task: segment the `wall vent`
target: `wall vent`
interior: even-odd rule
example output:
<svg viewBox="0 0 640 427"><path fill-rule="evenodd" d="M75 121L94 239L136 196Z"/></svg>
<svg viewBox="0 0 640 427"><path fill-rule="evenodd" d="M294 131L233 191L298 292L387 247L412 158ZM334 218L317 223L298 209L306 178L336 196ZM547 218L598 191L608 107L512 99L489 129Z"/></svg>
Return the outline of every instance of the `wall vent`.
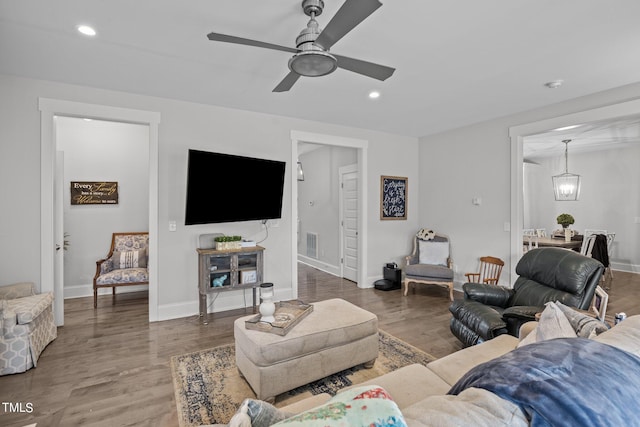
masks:
<svg viewBox="0 0 640 427"><path fill-rule="evenodd" d="M318 234L314 232L306 232L306 255L311 258L318 259Z"/></svg>

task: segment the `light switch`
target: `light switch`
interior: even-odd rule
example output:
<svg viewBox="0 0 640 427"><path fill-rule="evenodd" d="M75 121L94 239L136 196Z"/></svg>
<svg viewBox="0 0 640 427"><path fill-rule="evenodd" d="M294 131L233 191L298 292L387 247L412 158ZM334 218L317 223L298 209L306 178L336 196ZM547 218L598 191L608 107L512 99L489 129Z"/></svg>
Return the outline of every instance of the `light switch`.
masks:
<svg viewBox="0 0 640 427"><path fill-rule="evenodd" d="M177 230L177 225L176 221L170 221L169 224L169 231L172 232L176 232Z"/></svg>
<svg viewBox="0 0 640 427"><path fill-rule="evenodd" d="M479 197L474 197L472 200L472 204L478 206L480 206L482 203L482 199Z"/></svg>

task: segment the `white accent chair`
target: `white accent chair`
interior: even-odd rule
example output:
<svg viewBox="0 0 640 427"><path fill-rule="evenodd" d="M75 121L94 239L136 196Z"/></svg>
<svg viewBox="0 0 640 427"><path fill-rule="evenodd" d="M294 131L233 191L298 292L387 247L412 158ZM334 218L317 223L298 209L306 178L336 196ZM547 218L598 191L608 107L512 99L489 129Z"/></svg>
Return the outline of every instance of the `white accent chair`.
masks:
<svg viewBox="0 0 640 427"><path fill-rule="evenodd" d="M53 312L53 296L51 292L36 294L34 283L24 282L0 287L0 375L19 373L24 372L36 366L38 358L46 346L57 337L57 328L54 321Z"/></svg>

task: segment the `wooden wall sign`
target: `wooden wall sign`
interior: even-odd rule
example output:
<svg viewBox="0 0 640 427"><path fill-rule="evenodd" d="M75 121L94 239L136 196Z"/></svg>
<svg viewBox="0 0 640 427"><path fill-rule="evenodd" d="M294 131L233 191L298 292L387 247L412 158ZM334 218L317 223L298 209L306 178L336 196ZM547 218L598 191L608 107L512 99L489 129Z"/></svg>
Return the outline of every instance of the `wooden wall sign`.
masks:
<svg viewBox="0 0 640 427"><path fill-rule="evenodd" d="M71 198L71 205L107 204L118 204L118 182L82 182L72 181L70 190Z"/></svg>
<svg viewBox="0 0 640 427"><path fill-rule="evenodd" d="M386 176L381 176L380 220L407 220L407 214L408 178L404 177Z"/></svg>

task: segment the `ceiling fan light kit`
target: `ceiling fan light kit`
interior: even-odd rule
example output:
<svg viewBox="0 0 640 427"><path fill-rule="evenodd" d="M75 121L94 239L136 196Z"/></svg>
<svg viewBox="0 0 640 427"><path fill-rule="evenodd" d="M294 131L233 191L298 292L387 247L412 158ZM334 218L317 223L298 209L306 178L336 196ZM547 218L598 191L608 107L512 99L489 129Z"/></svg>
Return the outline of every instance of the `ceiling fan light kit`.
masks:
<svg viewBox="0 0 640 427"><path fill-rule="evenodd" d="M324 0L302 0L302 8L305 14L310 17L307 25L296 38L296 48L290 48L269 43L216 33L208 33L209 40L253 46L293 53L288 63L289 73L272 91L277 92L282 92L290 90L300 76L309 77L317 77L327 75L340 68L383 81L394 73L394 68L352 58L332 54L328 52L332 46L383 4L378 0L346 0L335 15L322 31L315 18L323 13L324 5Z"/></svg>

